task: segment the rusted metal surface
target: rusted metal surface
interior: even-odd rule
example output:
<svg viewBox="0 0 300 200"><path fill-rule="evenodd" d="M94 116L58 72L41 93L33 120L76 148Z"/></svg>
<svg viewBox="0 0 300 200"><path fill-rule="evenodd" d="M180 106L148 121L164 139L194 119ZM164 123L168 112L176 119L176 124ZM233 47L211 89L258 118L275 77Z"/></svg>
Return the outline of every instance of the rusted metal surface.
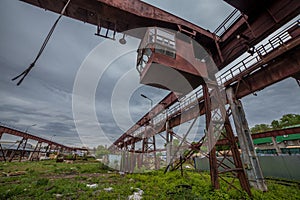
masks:
<svg viewBox="0 0 300 200"><path fill-rule="evenodd" d="M189 93L200 85L204 83L204 79L208 78L208 73L209 67L206 66L206 62L201 60L207 59L209 56L201 46L195 44L192 39L180 33L176 33L172 31L156 27L152 27L147 29L145 36L141 42L138 50L137 63L137 69L140 74L140 83L156 87L165 89L183 94ZM202 52L196 55L196 51Z"/></svg>
<svg viewBox="0 0 300 200"><path fill-rule="evenodd" d="M40 143L46 143L50 145L54 145L54 146L63 148L69 150L88 150L84 148L73 147L69 147L62 144L57 143L43 138L26 133L18 130L3 126L0 126L0 134L7 134L21 137L23 142L23 140L27 140L26 141L29 139L36 141L38 141Z"/></svg>
<svg viewBox="0 0 300 200"><path fill-rule="evenodd" d="M218 81L224 82L224 86L232 86L236 92L237 98L241 98L264 88L272 84L282 80L288 77L295 76L300 73L299 62L300 55L299 54L299 35L297 34L299 29L299 19L294 24L284 30L265 43L256 51L261 52L254 56L249 56L227 71L220 75ZM168 119L170 128L177 126L194 118L205 113L203 101L203 97L198 96L197 98L198 104L190 103L188 104L187 109L181 109L168 115ZM154 113L150 116L156 117L157 109L163 105L165 109L169 107L178 100L173 101L165 101L144 116L139 122L130 129L117 140L118 141L113 144L119 147L123 146L126 134L130 134L137 130L141 126L150 120L150 117L149 113ZM171 98L169 94L165 99L175 99L175 95ZM136 142L141 140L138 138L132 138L132 141ZM285 35L292 32L294 34L287 36ZM159 132L166 130L162 128ZM289 65L289 68L284 66Z"/></svg>
<svg viewBox="0 0 300 200"><path fill-rule="evenodd" d="M138 129L146 124L148 124L150 120L151 119L163 111L175 102L179 101L178 100L178 98L175 93L171 92L169 94L156 105L152 109L151 111L147 113L134 125L120 137L112 144L118 146L122 143L123 143L126 138L130 138L135 139L133 138L132 138L131 134Z"/></svg>
<svg viewBox="0 0 300 200"><path fill-rule="evenodd" d="M300 71L299 65L300 63L300 50L299 45L294 51L290 52L279 57L267 63L267 66L261 68L260 70L253 73L249 76L245 77L241 83L242 84L234 84L233 87L236 92L236 97L241 98L247 95L256 91L264 89L264 88L280 81L284 79L292 76Z"/></svg>
<svg viewBox="0 0 300 200"><path fill-rule="evenodd" d="M232 83L229 81L226 82L226 85L232 84L232 86L236 92L236 96L238 99L248 95L255 92L255 91L260 90L268 86L300 72L299 63L300 65L300 55L299 46L294 49L286 54L281 55L279 58L277 57L274 63L272 59L270 63L266 63L260 62L261 66L266 65L263 67L259 70L255 72L250 74L250 72L243 77L243 81L240 83L238 82ZM169 115L169 125L171 128L177 126L182 123L186 122L196 117L205 113L204 109L204 105L202 101L199 101L198 107L193 107L188 110L181 113L173 117ZM118 141L122 143L122 139ZM288 64L289 67L284 67ZM160 130L164 132L164 129Z"/></svg>
<svg viewBox="0 0 300 200"><path fill-rule="evenodd" d="M219 45L223 56L225 58L223 63L219 58L219 56L213 55L215 61L219 69L225 67L228 63L232 61L246 51L248 48L253 46L276 30L281 26L300 14L300 1L291 0L281 1L283 0L269 1L251 1L225 0L229 3L241 10L246 16L242 16L221 36L220 37ZM244 36L237 40L237 35ZM243 10L245 9L249 11L249 12L243 12ZM248 6L253 3L256 6ZM241 19L244 17L246 17L246 20ZM246 23L241 23L242 20ZM239 23L239 26L236 25Z"/></svg>
<svg viewBox="0 0 300 200"><path fill-rule="evenodd" d="M221 38L213 33L160 9L138 0L117 0L113 1L107 0L72 0L66 12L66 16L95 25L101 28L107 28L113 31L121 32L135 28L156 26L171 29L176 31L187 30L182 33L189 35L196 33L194 37L196 41L209 51L220 70L243 53L251 46L256 44L275 30L296 16L300 13L300 1L292 0L283 1L279 0L270 1L262 7L258 7L255 3L255 12L249 12L247 16L247 20L243 19L239 20L226 31ZM58 13L60 12L65 2L62 0L21 0L27 3ZM242 39L238 40L236 37L238 34L247 36L248 42ZM138 37L143 37L143 33L134 36ZM236 1L240 5L245 4L244 2ZM219 48L219 54L215 41L217 41ZM259 6L262 1L258 1Z"/></svg>
<svg viewBox="0 0 300 200"><path fill-rule="evenodd" d="M218 177L218 171L216 153L216 148L214 144L215 143L214 132L216 130L212 130L213 127L211 127L212 115L211 113L213 109L211 105L211 100L210 96L209 89L206 84L205 86L204 84L203 89L204 103L205 113L206 131L207 133L206 134L208 138L209 161L210 171L211 183L214 189L220 189L220 185Z"/></svg>
<svg viewBox="0 0 300 200"><path fill-rule="evenodd" d="M72 0L67 11L66 15L72 18L85 22L106 28L110 28L115 24L117 32L121 32L135 28L157 26L175 30L179 30L178 24L182 29L190 29L208 40L213 39L213 33L210 32L196 25L167 12L148 4L138 0L116 0L112 1L108 0ZM27 3L58 13L63 6L63 0L21 0Z"/></svg>
<svg viewBox="0 0 300 200"><path fill-rule="evenodd" d="M262 191L267 191L267 186L264 179L258 158L255 149L251 136L251 132L246 118L244 109L242 104L240 100L237 100L231 87L226 90L227 99L230 106L232 116L234 121L235 127L239 142L243 160L244 166L247 166L245 170L247 174L248 179L251 186ZM236 143L233 137L231 142Z"/></svg>

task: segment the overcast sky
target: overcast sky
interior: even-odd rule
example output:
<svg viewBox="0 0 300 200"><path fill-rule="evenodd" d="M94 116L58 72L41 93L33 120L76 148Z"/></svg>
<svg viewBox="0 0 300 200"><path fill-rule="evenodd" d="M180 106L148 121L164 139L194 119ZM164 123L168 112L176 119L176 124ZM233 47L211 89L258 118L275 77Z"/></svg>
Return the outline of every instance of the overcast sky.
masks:
<svg viewBox="0 0 300 200"><path fill-rule="evenodd" d="M35 57L45 37L58 15L32 6L17 0L0 0L0 7L0 92L0 122L23 130L27 130L32 134L47 138L71 146L81 146L86 145L93 147L102 144L108 144L117 138L150 109L150 102L139 95L142 93L153 99L154 103L162 99L169 92L141 85L140 86L138 74L135 69L136 51L139 41L133 38L128 38L128 43L123 47L116 41L106 41L94 35L96 27L64 17L58 25L46 49L34 68L19 87L11 79L28 67ZM251 127L258 123L269 123L274 119L279 119L283 114L292 113L300 113L299 109L300 95L299 87L294 79L288 79L260 91L257 96L250 95L242 100L246 111L248 121ZM152 1L148 0L147 2L173 13L207 29L214 30L234 8L220 0L190 0L188 4L180 0ZM90 95L96 95L93 100L85 100ZM94 92L90 86L94 81L98 81L91 87L95 87ZM72 93L79 88L81 94ZM116 56L117 52L121 53L116 57L110 57L112 53ZM98 68L89 68L92 64Z"/></svg>

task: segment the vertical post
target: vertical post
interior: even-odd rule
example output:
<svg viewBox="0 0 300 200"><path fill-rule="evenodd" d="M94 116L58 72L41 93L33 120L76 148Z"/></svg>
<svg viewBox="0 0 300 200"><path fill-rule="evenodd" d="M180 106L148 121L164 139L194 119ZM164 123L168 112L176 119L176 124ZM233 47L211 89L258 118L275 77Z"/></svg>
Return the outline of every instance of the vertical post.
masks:
<svg viewBox="0 0 300 200"><path fill-rule="evenodd" d="M238 150L237 143L236 145L235 139L231 125L229 120L229 116L227 115L226 114L225 121L225 128L227 136L227 138L229 141L232 154L235 166L237 170L239 181L241 186L247 193L250 197L252 195L251 193L249 181L247 179L246 174L243 168L243 164L241 158L240 159L240 154Z"/></svg>
<svg viewBox="0 0 300 200"><path fill-rule="evenodd" d="M216 155L216 149L214 145L215 143L213 142L214 138L212 127L211 125L210 127L211 117L211 102L209 92L207 85L203 85L203 94L205 107L206 129L208 140L209 157L210 173L211 179L211 183L214 189L220 189L220 186L218 178L217 160Z"/></svg>
<svg viewBox="0 0 300 200"><path fill-rule="evenodd" d="M23 137L21 141L20 141L16 150L13 150L9 159L9 161L10 163L13 159L15 155L15 152L19 150L20 147L23 142L24 138Z"/></svg>
<svg viewBox="0 0 300 200"><path fill-rule="evenodd" d="M146 166L147 164L146 165L147 161L146 163L147 156L146 153L147 155L148 144L147 140L149 139L147 138L143 138L142 145L142 153L141 160L142 166Z"/></svg>
<svg viewBox="0 0 300 200"><path fill-rule="evenodd" d="M24 156L26 149L27 142L28 138L26 138L25 141L24 145L23 143L23 148L21 153L20 154L19 162L21 162L21 160Z"/></svg>
<svg viewBox="0 0 300 200"><path fill-rule="evenodd" d="M154 161L155 169L157 170L158 169L158 165L156 153L156 146L155 137L155 133L152 138L153 142L152 140L153 144L153 151Z"/></svg>
<svg viewBox="0 0 300 200"><path fill-rule="evenodd" d="M130 160L130 167L131 165L130 169L130 173L133 173L136 165L136 160L135 147L135 143L132 143L131 147Z"/></svg>
<svg viewBox="0 0 300 200"><path fill-rule="evenodd" d="M2 156L4 161L6 162L6 157L3 149L1 143L0 144L0 148ZM3 134L1 131L0 136L0 142Z"/></svg>
<svg viewBox="0 0 300 200"><path fill-rule="evenodd" d="M33 152L31 153L29 157L29 161L33 161L35 153L38 151L36 150L40 151L38 149L41 144L39 141L38 141Z"/></svg>
<svg viewBox="0 0 300 200"><path fill-rule="evenodd" d="M242 152L242 156L246 170L246 174L247 174L250 185L262 191L267 191L267 186L264 179L260 166L259 161L257 157L252 139L250 130L246 119L244 110L240 101L235 98L232 87L226 90L227 98L231 108L233 118L237 133L240 146Z"/></svg>
<svg viewBox="0 0 300 200"><path fill-rule="evenodd" d="M274 137L270 137L272 138L272 142L277 154L278 155L282 154L282 152L278 145L276 141L276 137L272 136Z"/></svg>
<svg viewBox="0 0 300 200"><path fill-rule="evenodd" d="M172 130L169 127L169 121L166 121L166 139L167 137L166 144L166 160L168 165L173 163L169 163L171 162L171 157L173 156L172 149L173 135L171 134ZM170 168L168 168L168 172L170 169ZM172 166L170 166L171 167L172 169Z"/></svg>

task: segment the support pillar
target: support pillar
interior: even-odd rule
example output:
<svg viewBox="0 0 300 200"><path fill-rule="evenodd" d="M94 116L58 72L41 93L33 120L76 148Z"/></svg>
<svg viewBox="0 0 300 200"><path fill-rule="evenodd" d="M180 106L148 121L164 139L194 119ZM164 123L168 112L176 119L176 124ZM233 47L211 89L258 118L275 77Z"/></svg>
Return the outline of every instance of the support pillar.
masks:
<svg viewBox="0 0 300 200"><path fill-rule="evenodd" d="M133 173L136 166L136 159L135 148L135 144L134 142L131 146L130 161L130 171L128 172Z"/></svg>
<svg viewBox="0 0 300 200"><path fill-rule="evenodd" d="M142 148L142 153L143 165L147 167L145 168L151 168L149 159L148 154L148 153L152 152L153 154L154 167L156 170L158 166L157 164L156 151L155 134L156 133L152 133L155 131L151 124L150 130L149 128L148 130L146 125L145 130L145 134L143 139Z"/></svg>
<svg viewBox="0 0 300 200"><path fill-rule="evenodd" d="M169 127L169 123L167 120L166 125L166 161L168 165L172 165L170 167L172 168L173 167L171 162L171 159L173 155L172 152L172 151L173 135L171 134L172 130ZM168 172L170 169L171 168L168 168Z"/></svg>
<svg viewBox="0 0 300 200"><path fill-rule="evenodd" d="M23 148L20 154L19 161L20 163L25 154L26 150L27 142L28 138L26 138L25 141L24 145L23 143Z"/></svg>
<svg viewBox="0 0 300 200"><path fill-rule="evenodd" d="M205 113L206 123L206 131L208 139L209 159L210 174L211 178L211 183L214 189L220 189L220 186L218 178L218 171L216 153L216 147L213 145L215 144L214 139L213 130L208 130L212 128L212 126L210 126L211 118L211 103L209 91L207 85L203 85L203 93L205 106L205 110L206 114Z"/></svg>
<svg viewBox="0 0 300 200"><path fill-rule="evenodd" d="M40 149L42 144L43 143L38 141L33 152L31 153L29 157L29 161L34 161L32 160L36 157L38 161L39 157ZM34 155L37 154L37 156Z"/></svg>
<svg viewBox="0 0 300 200"><path fill-rule="evenodd" d="M233 118L237 133L240 146L242 153L242 158L244 162L245 170L248 177L249 182L251 186L262 191L267 191L267 186L264 179L259 162L257 157L252 139L250 130L246 119L244 110L240 101L236 99L232 88L228 88L226 91L227 95L227 98L231 108Z"/></svg>
<svg viewBox="0 0 300 200"><path fill-rule="evenodd" d="M14 157L16 152L18 152L20 147L24 140L24 139L23 137L21 141L20 141L16 150L12 150L12 152L10 156L9 161L10 163L12 161Z"/></svg>
<svg viewBox="0 0 300 200"><path fill-rule="evenodd" d="M6 162L6 158L5 153L2 147L1 142L0 144L0 150L3 158L4 159L2 160ZM3 134L1 131L0 136L0 142Z"/></svg>

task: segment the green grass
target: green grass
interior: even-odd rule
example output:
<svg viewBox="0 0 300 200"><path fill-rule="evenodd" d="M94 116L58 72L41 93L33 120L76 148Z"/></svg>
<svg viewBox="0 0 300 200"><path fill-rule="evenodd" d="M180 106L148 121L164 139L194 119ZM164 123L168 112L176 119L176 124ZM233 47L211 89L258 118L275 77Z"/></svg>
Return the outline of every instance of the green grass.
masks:
<svg viewBox="0 0 300 200"><path fill-rule="evenodd" d="M60 163L53 161L43 161L39 162L26 162L0 163L0 199L125 199L140 187L144 192L143 199L226 199L249 199L246 195L235 190L228 191L225 183L221 182L221 189L217 191L211 190L209 174L205 173L199 173L192 171L185 171L182 178L179 171L171 172L164 174L163 171L157 171L141 174L130 174L122 176L115 172L108 170L110 169L98 162L88 161L79 161L72 164ZM268 181L268 185L269 191L265 193L252 189L253 199L300 199L300 194L298 186L290 186L280 185L273 181ZM93 184L98 183L98 188L90 188L85 185L89 184ZM112 187L114 191L106 192L104 188ZM22 172L17 176L7 176L8 174L12 175L16 172ZM190 188L183 189L187 184ZM238 186L237 181L234 185Z"/></svg>

